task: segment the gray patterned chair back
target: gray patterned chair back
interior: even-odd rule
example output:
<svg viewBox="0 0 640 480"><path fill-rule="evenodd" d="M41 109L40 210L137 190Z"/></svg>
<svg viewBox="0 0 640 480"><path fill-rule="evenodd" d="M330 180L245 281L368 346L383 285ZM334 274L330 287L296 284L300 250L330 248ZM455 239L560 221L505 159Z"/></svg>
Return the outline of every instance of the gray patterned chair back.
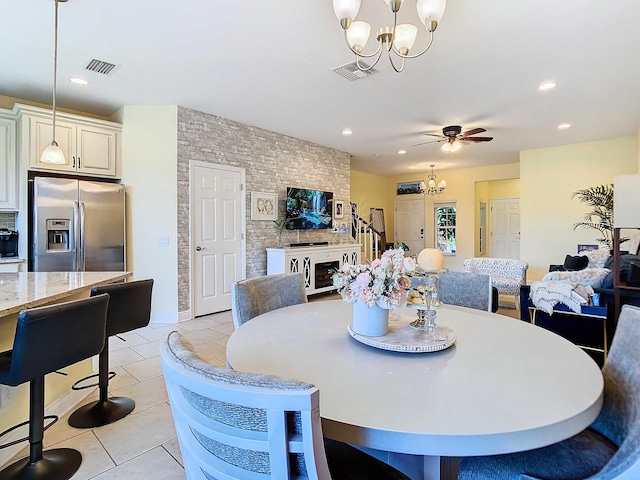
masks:
<svg viewBox="0 0 640 480"><path fill-rule="evenodd" d="M440 289L438 293L439 299L445 304L461 306L486 311L491 311L492 301L492 286L491 277L487 275L457 272L440 273Z"/></svg>
<svg viewBox="0 0 640 480"><path fill-rule="evenodd" d="M161 358L164 376L187 478L202 480L237 478L268 479L313 478L330 480L323 442L319 410L319 391L311 384L268 375L250 374L214 366L204 361L195 353L191 344L177 332L171 332L161 344Z"/></svg>
<svg viewBox="0 0 640 480"><path fill-rule="evenodd" d="M264 313L288 306L307 302L307 298L303 275L302 273L281 274L269 275L240 281L232 285L231 295L232 303L232 314L234 325L236 329L251 319Z"/></svg>
<svg viewBox="0 0 640 480"><path fill-rule="evenodd" d="M595 480L626 479L640 479L640 308L629 305L623 305L612 344L603 369L603 374L605 382L603 410L591 427L609 439L619 447L618 451L601 472L591 478Z"/></svg>

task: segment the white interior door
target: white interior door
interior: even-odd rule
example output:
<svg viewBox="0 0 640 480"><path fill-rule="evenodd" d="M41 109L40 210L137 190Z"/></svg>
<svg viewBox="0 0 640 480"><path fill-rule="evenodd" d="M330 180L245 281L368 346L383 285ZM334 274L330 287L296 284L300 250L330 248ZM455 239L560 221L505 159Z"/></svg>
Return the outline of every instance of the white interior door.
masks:
<svg viewBox="0 0 640 480"><path fill-rule="evenodd" d="M520 259L520 198L508 198L506 199L491 199L491 229L492 227L491 257L498 258L505 258Z"/></svg>
<svg viewBox="0 0 640 480"><path fill-rule="evenodd" d="M415 200L396 200L395 205L395 242L403 242L410 248L409 255L418 254L425 246L425 203L424 199L419 199Z"/></svg>
<svg viewBox="0 0 640 480"><path fill-rule="evenodd" d="M244 235L245 228L244 169L196 162L192 162L190 176L192 235L191 239L192 257L193 287L192 291L194 311L194 317L231 309L230 293L232 284L245 277L245 257L246 245Z"/></svg>

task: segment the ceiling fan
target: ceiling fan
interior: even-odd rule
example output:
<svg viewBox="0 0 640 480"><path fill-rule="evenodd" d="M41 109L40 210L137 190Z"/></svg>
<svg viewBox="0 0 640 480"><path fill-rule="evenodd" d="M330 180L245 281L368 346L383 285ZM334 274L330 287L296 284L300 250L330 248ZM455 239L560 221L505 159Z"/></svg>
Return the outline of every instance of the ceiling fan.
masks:
<svg viewBox="0 0 640 480"><path fill-rule="evenodd" d="M482 128L475 128L462 133L462 127L457 125L455 126L448 126L443 128L442 135L438 134L424 133L428 136L438 137L439 139L412 145L416 146L433 143L447 142L440 148L447 153L454 153L461 149L463 143L470 142L487 142L493 140L493 137L477 137L473 135L486 132L486 129Z"/></svg>

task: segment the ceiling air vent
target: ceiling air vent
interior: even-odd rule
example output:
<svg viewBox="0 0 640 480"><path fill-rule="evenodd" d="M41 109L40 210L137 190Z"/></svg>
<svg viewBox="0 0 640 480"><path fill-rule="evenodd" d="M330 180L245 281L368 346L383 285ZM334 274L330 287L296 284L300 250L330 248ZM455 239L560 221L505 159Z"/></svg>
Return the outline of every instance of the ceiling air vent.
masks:
<svg viewBox="0 0 640 480"><path fill-rule="evenodd" d="M379 72L375 69L363 71L359 69L355 61L335 68L331 70L340 75L350 81L358 80L374 74ZM363 69L367 69L371 66L361 60L359 63Z"/></svg>
<svg viewBox="0 0 640 480"><path fill-rule="evenodd" d="M92 59L86 66L85 69L91 71L102 74L106 75L110 75L117 67L117 65L96 59Z"/></svg>

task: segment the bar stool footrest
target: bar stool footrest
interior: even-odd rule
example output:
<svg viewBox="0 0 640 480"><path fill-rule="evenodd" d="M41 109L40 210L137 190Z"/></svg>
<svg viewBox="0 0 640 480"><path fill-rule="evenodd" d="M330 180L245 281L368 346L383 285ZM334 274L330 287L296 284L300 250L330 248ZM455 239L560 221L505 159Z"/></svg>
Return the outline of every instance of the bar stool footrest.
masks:
<svg viewBox="0 0 640 480"><path fill-rule="evenodd" d="M103 402L99 400L85 405L77 409L69 418L68 422L70 426L77 428L92 428L106 425L114 422L128 415L135 407L135 401L126 397L112 397Z"/></svg>
<svg viewBox="0 0 640 480"><path fill-rule="evenodd" d="M1 438L13 431L24 426L30 423L29 419L25 421L11 427L0 433L0 438ZM58 421L59 417L56 415L48 415L44 416L44 420L52 420L50 423L44 426L43 431L45 431L55 423ZM29 435L20 439L4 444L0 445L0 450L20 443L24 441L29 440Z"/></svg>
<svg viewBox="0 0 640 480"><path fill-rule="evenodd" d="M71 387L71 389L76 391L80 390L94 387L99 386L99 382L87 385L77 386L81 383L95 377L98 377L99 374L96 373L82 378L76 381ZM116 376L116 372L109 371L108 381L109 381Z"/></svg>
<svg viewBox="0 0 640 480"><path fill-rule="evenodd" d="M44 450L42 459L32 464L29 461L29 457L24 458L12 464L0 472L0 477L4 480L68 480L77 472L82 462L82 454L76 450L65 448L58 449Z"/></svg>

